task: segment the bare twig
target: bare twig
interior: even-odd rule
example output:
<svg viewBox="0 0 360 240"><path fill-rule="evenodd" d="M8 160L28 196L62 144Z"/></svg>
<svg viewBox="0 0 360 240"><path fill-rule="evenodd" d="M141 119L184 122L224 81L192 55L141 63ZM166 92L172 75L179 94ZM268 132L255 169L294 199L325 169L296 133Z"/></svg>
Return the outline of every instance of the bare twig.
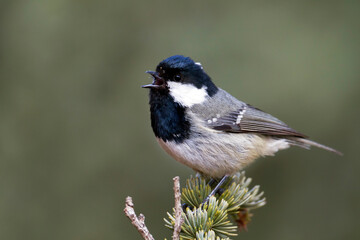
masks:
<svg viewBox="0 0 360 240"><path fill-rule="evenodd" d="M172 238L174 240L178 240L180 239L180 235L181 227L183 222L182 213L181 201L180 184L179 177L177 176L173 178L174 184L174 188L173 186L174 191L175 205L175 219L174 230Z"/></svg>
<svg viewBox="0 0 360 240"><path fill-rule="evenodd" d="M137 228L138 232L142 235L143 239L148 240L154 240L153 236L151 234L147 228L145 224L145 216L142 214L141 214L137 217L135 212L134 209L134 205L131 197L127 197L124 211L126 216L130 219L132 224Z"/></svg>

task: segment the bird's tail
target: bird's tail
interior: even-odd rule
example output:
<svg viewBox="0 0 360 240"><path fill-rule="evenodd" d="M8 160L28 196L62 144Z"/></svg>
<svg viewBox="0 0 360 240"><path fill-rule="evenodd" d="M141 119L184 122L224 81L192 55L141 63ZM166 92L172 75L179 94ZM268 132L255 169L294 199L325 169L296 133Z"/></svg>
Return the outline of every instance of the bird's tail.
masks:
<svg viewBox="0 0 360 240"><path fill-rule="evenodd" d="M289 142L291 145L295 145L306 149L310 149L311 146L314 146L328 151L332 152L341 156L344 154L341 152L329 147L316 142L308 139L302 138L291 138Z"/></svg>

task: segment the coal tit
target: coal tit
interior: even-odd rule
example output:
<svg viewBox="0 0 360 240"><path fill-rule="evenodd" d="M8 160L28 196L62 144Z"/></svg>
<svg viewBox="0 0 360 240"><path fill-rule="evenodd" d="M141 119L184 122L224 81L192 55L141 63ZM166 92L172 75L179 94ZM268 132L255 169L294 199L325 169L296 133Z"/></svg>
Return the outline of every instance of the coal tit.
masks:
<svg viewBox="0 0 360 240"><path fill-rule="evenodd" d="M293 146L297 146L308 149L312 146L318 147L342 155L339 151L310 140L303 134L293 129L275 117L237 99L225 91L217 87L203 69L202 65L194 61L190 58L179 55L175 55L160 62L154 71L146 71L154 78L152 83L141 87L150 89L150 98L151 126L159 144L173 158L198 172L214 178L218 178L233 174L248 165L256 159L262 156L272 156L278 151Z"/></svg>

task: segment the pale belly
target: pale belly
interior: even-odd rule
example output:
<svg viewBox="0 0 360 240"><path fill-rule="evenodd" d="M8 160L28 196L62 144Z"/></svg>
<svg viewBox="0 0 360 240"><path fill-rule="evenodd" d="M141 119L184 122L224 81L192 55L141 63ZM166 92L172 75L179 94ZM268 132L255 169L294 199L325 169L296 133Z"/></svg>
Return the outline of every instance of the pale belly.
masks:
<svg viewBox="0 0 360 240"><path fill-rule="evenodd" d="M215 133L211 134L207 134L207 137L194 137L181 143L170 141L165 142L161 139L157 139L161 147L171 156L176 160L197 171L209 176L216 178L235 173L250 164L257 158L261 156L272 155L279 150L284 149L289 147L289 143L284 139L275 139L261 135L251 134L216 133Z"/></svg>

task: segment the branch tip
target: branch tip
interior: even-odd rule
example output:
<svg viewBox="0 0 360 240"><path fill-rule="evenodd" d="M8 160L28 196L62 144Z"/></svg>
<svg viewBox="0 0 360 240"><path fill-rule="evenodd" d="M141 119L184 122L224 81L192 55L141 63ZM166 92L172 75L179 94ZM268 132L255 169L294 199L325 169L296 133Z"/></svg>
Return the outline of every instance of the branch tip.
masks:
<svg viewBox="0 0 360 240"><path fill-rule="evenodd" d="M129 196L126 198L124 211L126 216L130 219L131 222L141 235L145 240L154 240L153 236L151 234L147 228L145 224L145 216L142 214L140 214L137 218L137 216L134 209L134 205L131 197Z"/></svg>
<svg viewBox="0 0 360 240"><path fill-rule="evenodd" d="M174 188L173 186L174 191L175 207L175 219L174 230L172 238L174 240L179 240L180 238L180 233L182 224L184 220L182 217L181 197L180 186L180 178L177 176L173 178L174 184Z"/></svg>

